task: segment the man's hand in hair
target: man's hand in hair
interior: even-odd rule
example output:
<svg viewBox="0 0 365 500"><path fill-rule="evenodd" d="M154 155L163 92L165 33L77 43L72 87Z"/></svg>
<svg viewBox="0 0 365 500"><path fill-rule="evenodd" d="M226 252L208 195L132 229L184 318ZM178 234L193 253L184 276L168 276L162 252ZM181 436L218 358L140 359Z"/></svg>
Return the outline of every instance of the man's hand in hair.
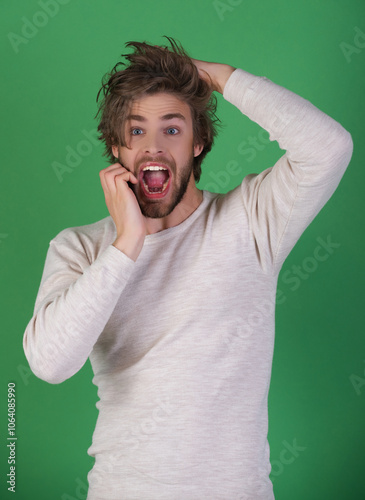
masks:
<svg viewBox="0 0 365 500"><path fill-rule="evenodd" d="M216 63L192 59L193 62L198 69L200 77L208 83L211 87L212 91L216 91L223 94L224 87L228 79L233 72L236 68L226 64Z"/></svg>

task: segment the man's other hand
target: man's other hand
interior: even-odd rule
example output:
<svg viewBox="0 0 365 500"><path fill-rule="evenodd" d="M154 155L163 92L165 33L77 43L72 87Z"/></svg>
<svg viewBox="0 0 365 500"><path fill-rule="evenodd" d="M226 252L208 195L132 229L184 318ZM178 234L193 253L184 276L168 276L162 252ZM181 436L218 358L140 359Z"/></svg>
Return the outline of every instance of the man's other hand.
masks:
<svg viewBox="0 0 365 500"><path fill-rule="evenodd" d="M233 72L236 68L226 64L209 62L193 59L192 60L193 62L198 69L200 77L208 83L211 87L212 91L216 91L223 94L224 88L227 81Z"/></svg>
<svg viewBox="0 0 365 500"><path fill-rule="evenodd" d="M99 175L104 193L107 207L116 227L117 233L117 237L113 244L117 248L124 253L135 262L142 249L145 236L147 232L146 221L141 211L136 197L128 183L136 184L139 182L131 172L118 163L115 163L100 171Z"/></svg>

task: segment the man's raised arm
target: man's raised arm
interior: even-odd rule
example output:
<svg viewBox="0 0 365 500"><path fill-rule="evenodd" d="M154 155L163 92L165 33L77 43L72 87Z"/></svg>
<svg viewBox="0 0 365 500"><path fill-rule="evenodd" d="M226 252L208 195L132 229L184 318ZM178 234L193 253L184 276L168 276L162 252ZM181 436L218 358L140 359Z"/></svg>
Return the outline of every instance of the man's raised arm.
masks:
<svg viewBox="0 0 365 500"><path fill-rule="evenodd" d="M224 98L235 106L249 118L257 123L269 133L270 140L276 140L285 153L273 166L258 174L247 175L240 186L242 201L246 210L262 267L264 271L278 273L285 259L302 233L334 193L351 159L353 148L351 135L336 121L321 111L307 100L267 79L227 65L193 60L199 71L201 78L212 81L212 89L222 93Z"/></svg>

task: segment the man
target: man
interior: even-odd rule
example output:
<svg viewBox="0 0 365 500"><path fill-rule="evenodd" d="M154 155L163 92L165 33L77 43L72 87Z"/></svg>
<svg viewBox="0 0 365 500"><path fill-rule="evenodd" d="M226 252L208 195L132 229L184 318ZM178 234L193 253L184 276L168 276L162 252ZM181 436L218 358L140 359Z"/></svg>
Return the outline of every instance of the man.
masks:
<svg viewBox="0 0 365 500"><path fill-rule="evenodd" d="M110 216L93 224L61 231L50 243L33 317L24 333L24 350L34 374L51 383L59 383L74 375L90 357L99 398L99 414L89 453L96 461L89 475L88 500L183 499L268 500L274 498L270 474L267 403L274 342L274 319L277 278L283 262L306 227L333 194L352 156L352 137L341 125L300 97L266 79L227 65L190 59L172 39L170 49L133 41L134 52L127 56L130 65L119 71L118 64L103 83L99 130L112 164L99 173ZM247 175L237 188L222 196L197 189L202 159L209 152L216 134L214 90L269 132L285 152L275 165L258 174Z"/></svg>

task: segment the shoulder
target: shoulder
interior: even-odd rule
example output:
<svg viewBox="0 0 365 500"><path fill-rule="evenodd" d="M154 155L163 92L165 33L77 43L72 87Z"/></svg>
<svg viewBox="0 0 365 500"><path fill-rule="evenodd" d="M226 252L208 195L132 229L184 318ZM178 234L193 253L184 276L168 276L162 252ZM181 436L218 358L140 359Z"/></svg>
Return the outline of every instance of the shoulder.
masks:
<svg viewBox="0 0 365 500"><path fill-rule="evenodd" d="M90 262L93 262L99 254L101 252L113 242L116 236L116 229L112 218L109 216L105 218L90 224L66 228L61 231L50 241L50 245L55 246L66 251L84 254Z"/></svg>
<svg viewBox="0 0 365 500"><path fill-rule="evenodd" d="M247 217L245 215L246 208L243 200L242 191L243 186L241 184L226 193L216 193L204 190L204 196L207 201L206 212L207 210L207 225L214 224L215 229L219 228L224 232L231 232L233 226L242 228L242 224L246 224Z"/></svg>
<svg viewBox="0 0 365 500"><path fill-rule="evenodd" d="M234 212L237 210L242 212L243 202L243 198L247 188L247 186L250 181L251 175L248 175L243 179L239 185L229 191L225 193L216 193L209 191L204 190L204 196L208 201L208 207L209 211L213 211L217 213L225 212Z"/></svg>

